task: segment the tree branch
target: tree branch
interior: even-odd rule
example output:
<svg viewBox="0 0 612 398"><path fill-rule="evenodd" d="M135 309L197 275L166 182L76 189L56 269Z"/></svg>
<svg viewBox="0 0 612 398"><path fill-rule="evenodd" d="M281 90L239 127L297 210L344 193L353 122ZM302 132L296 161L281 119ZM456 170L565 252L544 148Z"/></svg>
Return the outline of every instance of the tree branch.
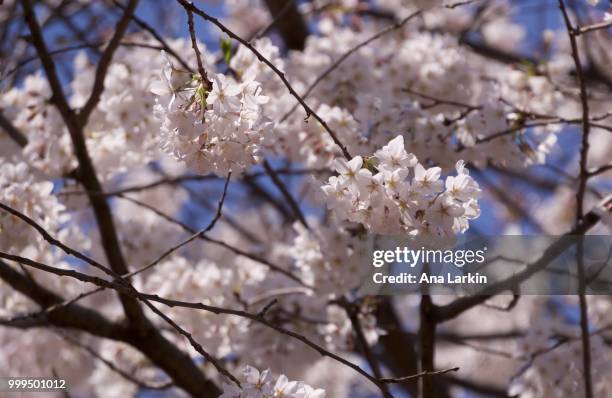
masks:
<svg viewBox="0 0 612 398"><path fill-rule="evenodd" d="M436 371L426 371L422 372L412 375L403 377L395 378L384 378L380 379L381 382L386 383L401 383L412 380L420 378L424 378L437 375L442 375L447 373L459 371L460 367L455 367Z"/></svg>
<svg viewBox="0 0 612 398"><path fill-rule="evenodd" d="M21 256L0 252L0 258L16 262L33 268L60 276L66 276L86 283L90 283L100 287L114 289L139 300L167 321L165 316L150 302L159 303L169 307L176 307L196 309L218 314L238 316L254 321L295 339L303 343L316 351L322 356L326 356L354 370L377 386L381 385L379 379L372 376L355 363L349 361L317 344L303 335L285 328L270 321L262 316L245 311L212 306L202 303L168 299L155 294L148 294L137 291L133 286L116 280L110 281L76 271L59 268L47 265Z"/></svg>
<svg viewBox="0 0 612 398"><path fill-rule="evenodd" d="M12 124L10 120L5 117L0 110L0 128L6 132L10 138L22 148L26 146L29 140Z"/></svg>
<svg viewBox="0 0 612 398"><path fill-rule="evenodd" d="M381 385L377 385L385 398L389 398L393 397L390 392L388 387L385 385L388 381L383 381L380 367L377 360L371 350L364 333L359 318L359 310L358 306L344 299L339 302L345 310L349 318L357 339L358 345L371 369L374 375ZM387 380L391 379L383 379Z"/></svg>
<svg viewBox="0 0 612 398"><path fill-rule="evenodd" d="M559 5L567 30L571 46L571 51L576 70L578 83L580 88L580 96L582 108L582 137L579 166L580 167L578 184L578 188L576 194L576 226L582 221L584 208L584 197L589 176L587 168L589 145L589 139L590 129L588 96L581 63L576 37L578 33L572 25L563 0L559 0ZM577 243L577 250L576 254L578 274L579 291L580 324L582 339L582 346L585 398L593 398L591 351L587 302L585 297L584 254L584 242L581 236Z"/></svg>
<svg viewBox="0 0 612 398"><path fill-rule="evenodd" d="M295 0L265 0L265 3L269 10L274 22L265 30L267 31L273 26L277 28L287 48L291 50L296 50L300 51L304 49L306 38L309 34L307 26L302 16L299 11Z"/></svg>
<svg viewBox="0 0 612 398"><path fill-rule="evenodd" d="M267 172L275 186L279 189L295 215L299 221L306 229L310 229L307 222L305 217L302 212L298 204L293 197L281 179L280 179L266 159L264 159L263 164L265 171Z"/></svg>
<svg viewBox="0 0 612 398"><path fill-rule="evenodd" d="M75 114L68 104L56 71L54 63L47 49L40 27L37 22L33 8L30 0L22 0L24 16L29 27L34 45L42 63L50 85L52 93L51 102L58 108L71 137L75 153L79 163L78 178L88 191L103 192L87 149L83 128L91 111L98 101L103 89L103 81L113 53L122 37L128 22L130 13L135 8L137 1L132 0L117 27L117 31L103 55L96 72L96 79L92 93L86 105L79 115ZM128 268L121 250L110 208L104 197L89 194L89 199L94 211L102 240L102 245L109 263L113 271L122 275L128 273ZM137 301L130 297L119 296L129 321L143 331L151 326Z"/></svg>
<svg viewBox="0 0 612 398"><path fill-rule="evenodd" d="M39 326L48 322L59 327L78 329L97 336L118 340L125 340L128 332L124 327L113 323L95 311L76 304L55 309L44 314L44 317L30 318L18 316L8 320L4 320L0 323L6 326L24 328ZM17 291L28 297L43 308L49 308L62 302L61 298L55 293L42 286L14 269L7 263L0 260L0 278Z"/></svg>
<svg viewBox="0 0 612 398"><path fill-rule="evenodd" d="M175 219L155 208L141 201L122 195L120 197L146 209L151 211L162 218L180 227L194 236L203 240L220 246L236 254L250 259L266 266L271 270L279 273L298 283L303 286L308 287L303 281L293 274L280 266L272 263L266 259L237 247L230 245L224 241L209 237L204 233L200 233L179 220ZM146 269L150 268L151 264L158 262L154 261L146 266L131 273L131 275L134 275L144 271Z"/></svg>

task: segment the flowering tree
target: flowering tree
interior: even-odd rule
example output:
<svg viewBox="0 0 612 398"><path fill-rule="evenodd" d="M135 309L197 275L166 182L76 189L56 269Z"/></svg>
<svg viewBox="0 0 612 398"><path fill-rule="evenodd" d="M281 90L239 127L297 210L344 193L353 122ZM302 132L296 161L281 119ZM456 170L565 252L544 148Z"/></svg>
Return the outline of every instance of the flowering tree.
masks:
<svg viewBox="0 0 612 398"><path fill-rule="evenodd" d="M0 6L0 86L0 376L49 377L68 379L70 396L125 397L157 389L164 396L225 397L451 397L455 396L612 397L611 296L586 296L583 240L576 241L579 294L560 298L508 295L506 280L492 285L485 295L362 296L358 293L363 236L383 235L454 238L467 233L573 235L608 234L611 222L612 124L612 23L604 5L594 1L539 3L497 0L447 1L397 0L356 1L228 0L221 5L186 1L5 0ZM546 265L564 246L556 243L523 270L527 274ZM534 14L551 26L526 22Z"/></svg>

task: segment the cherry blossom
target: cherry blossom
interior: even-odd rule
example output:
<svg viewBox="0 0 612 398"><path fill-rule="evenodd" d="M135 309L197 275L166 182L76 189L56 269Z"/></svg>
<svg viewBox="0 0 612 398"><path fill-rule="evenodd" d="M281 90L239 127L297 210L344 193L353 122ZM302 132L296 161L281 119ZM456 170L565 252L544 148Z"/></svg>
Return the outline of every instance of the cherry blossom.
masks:
<svg viewBox="0 0 612 398"><path fill-rule="evenodd" d="M325 391L321 389L316 389L302 382L295 381L291 381L284 375L281 374L275 381L268 369L261 371L251 366L247 365L244 369L243 377L245 381L241 383L241 387L228 383L224 384L224 391L220 398L264 398L268 397L279 398L325 398Z"/></svg>
<svg viewBox="0 0 612 398"><path fill-rule="evenodd" d="M403 147L403 136L397 136L371 157L367 158L366 165L360 156L356 156L348 162L341 158L334 161L338 176L332 176L322 188L329 208L335 212L338 218L363 224L370 232L386 234L407 234L411 235L426 233L441 236L452 236L467 229L469 220L478 217L479 213L477 202L481 190L475 180L470 177L463 162L458 162L456 166L457 176L448 176L446 182L441 180L441 167L426 168L418 162L415 156L407 153Z"/></svg>

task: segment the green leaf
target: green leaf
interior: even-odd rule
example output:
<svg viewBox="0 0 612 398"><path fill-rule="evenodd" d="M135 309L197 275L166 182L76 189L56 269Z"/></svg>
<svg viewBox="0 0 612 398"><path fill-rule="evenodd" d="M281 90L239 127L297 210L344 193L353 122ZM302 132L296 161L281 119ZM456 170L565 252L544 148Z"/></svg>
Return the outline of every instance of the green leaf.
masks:
<svg viewBox="0 0 612 398"><path fill-rule="evenodd" d="M200 84L197 88L195 94L196 101L199 103L202 108L206 108L207 102L206 102L208 95L208 91L204 88L203 84Z"/></svg>
<svg viewBox="0 0 612 398"><path fill-rule="evenodd" d="M232 53L232 42L230 38L221 38L220 41L220 47L222 51L225 62L229 65L230 62L233 54Z"/></svg>

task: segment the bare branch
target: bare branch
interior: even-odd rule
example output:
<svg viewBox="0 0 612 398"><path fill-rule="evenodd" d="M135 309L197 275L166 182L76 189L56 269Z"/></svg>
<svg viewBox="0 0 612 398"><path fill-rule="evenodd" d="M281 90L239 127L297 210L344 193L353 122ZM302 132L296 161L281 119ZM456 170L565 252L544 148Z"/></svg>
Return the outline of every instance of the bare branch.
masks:
<svg viewBox="0 0 612 398"><path fill-rule="evenodd" d="M26 146L29 140L12 124L10 120L5 117L0 110L0 128L6 132L10 138L22 148Z"/></svg>
<svg viewBox="0 0 612 398"><path fill-rule="evenodd" d="M105 358L95 350L78 339L60 330L54 330L61 338L83 350L96 359L100 361L112 371L128 381L136 385L141 388L151 390L164 390L171 387L175 384L171 381L158 384L153 384L140 380L128 372L123 370L114 364L112 361Z"/></svg>
<svg viewBox="0 0 612 398"><path fill-rule="evenodd" d="M379 380L383 383L402 383L407 381L411 381L416 379L421 378L432 376L440 375L452 372L456 372L460 370L459 366L447 369L435 371L425 371L412 375L403 377L395 378L384 378Z"/></svg>
<svg viewBox="0 0 612 398"><path fill-rule="evenodd" d="M612 20L608 21L606 21L594 24L588 26L580 27L576 28L574 35L579 35L590 32L599 30L606 29L612 26Z"/></svg>
<svg viewBox="0 0 612 398"><path fill-rule="evenodd" d="M194 24L192 11L185 9L188 19L188 28L190 36L193 49L196 57L198 68L198 72L200 76L202 83L207 91L211 91L213 86L211 81L203 65L201 53L198 46L197 41Z"/></svg>
<svg viewBox="0 0 612 398"><path fill-rule="evenodd" d="M590 128L588 96L579 53L576 37L577 32L572 25L563 0L559 0L559 5L567 30L571 46L571 51L576 70L578 83L580 88L580 96L582 108L582 138L580 155L578 188L576 194L576 226L582 221L584 209L584 197L589 176L587 168L589 145L589 140ZM585 293L584 260L583 258L584 242L581 237L577 243L577 250L576 254L578 274L579 288L580 325L581 329L582 339L583 368L585 385L585 394L586 398L594 398L591 365L591 346L589 332L588 308Z"/></svg>
<svg viewBox="0 0 612 398"><path fill-rule="evenodd" d="M296 216L300 222L306 229L310 229L307 222L305 217L302 212L299 206L281 179L280 179L266 159L264 159L263 166L266 171L270 177L275 186L280 190L283 196Z"/></svg>
<svg viewBox="0 0 612 398"><path fill-rule="evenodd" d="M341 64L349 57L360 49L366 46L389 33L400 29L409 21L416 16L421 14L420 10L409 15L401 20L378 32L372 36L348 50L343 54L334 62L326 68L324 72L319 75L310 85L301 98L307 98L311 93L313 89ZM284 121L295 111L297 107L297 103L279 120Z"/></svg>
<svg viewBox="0 0 612 398"><path fill-rule="evenodd" d="M264 0L267 6L273 19L272 23L259 34L264 34L273 27L277 28L287 48L293 50L303 50L305 45L306 39L308 35L308 28L298 9L296 0Z"/></svg>

